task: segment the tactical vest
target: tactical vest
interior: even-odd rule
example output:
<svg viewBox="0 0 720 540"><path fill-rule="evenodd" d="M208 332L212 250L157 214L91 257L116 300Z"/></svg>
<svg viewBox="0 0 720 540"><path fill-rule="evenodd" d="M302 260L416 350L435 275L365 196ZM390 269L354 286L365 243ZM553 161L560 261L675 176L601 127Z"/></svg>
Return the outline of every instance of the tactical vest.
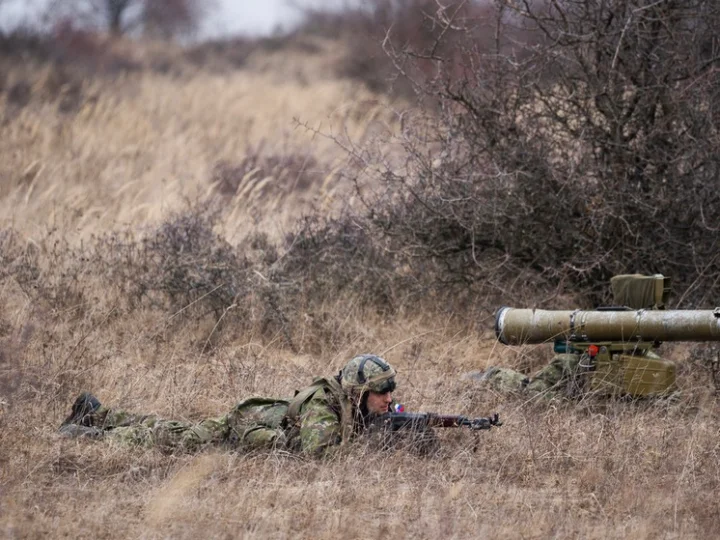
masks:
<svg viewBox="0 0 720 540"><path fill-rule="evenodd" d="M353 418L352 403L338 381L334 378L316 378L309 387L297 392L290 402L286 415L287 423L288 427L298 427L299 418L303 405L308 402L317 391L321 389L330 392L340 409L341 439L341 445L344 445L351 437L353 433Z"/></svg>

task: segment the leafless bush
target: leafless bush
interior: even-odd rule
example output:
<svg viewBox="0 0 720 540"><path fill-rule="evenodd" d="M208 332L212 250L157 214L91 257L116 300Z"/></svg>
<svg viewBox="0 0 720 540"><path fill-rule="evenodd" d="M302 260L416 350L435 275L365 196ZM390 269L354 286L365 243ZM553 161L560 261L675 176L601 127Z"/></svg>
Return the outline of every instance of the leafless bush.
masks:
<svg viewBox="0 0 720 540"><path fill-rule="evenodd" d="M0 257L6 278L12 278L32 300L55 311L73 311L78 319L90 308L100 302L108 306L122 306L131 311L141 305L148 305L174 314L181 313L196 319L210 314L219 321L238 298L247 294L250 284L248 280L249 262L212 231L211 215L199 211L191 211L168 220L143 238L130 233L101 235L78 247L72 247L51 233L38 244L22 246L10 231L0 247ZM105 291L102 299L86 295L92 289Z"/></svg>
<svg viewBox="0 0 720 540"><path fill-rule="evenodd" d="M0 274L0 279L10 279L18 286L37 309L60 311L73 311L78 315L82 315L85 303L84 288L84 281L92 271L83 265L76 264L77 252L71 249L66 241L58 236L54 230L49 231L45 237L36 242L24 242L13 230L4 230L0 243L0 263L4 270Z"/></svg>
<svg viewBox="0 0 720 540"><path fill-rule="evenodd" d="M110 271L127 273L121 281L129 284L131 293L138 299L160 295L170 302L169 307L174 310L191 307L195 310L212 310L218 318L232 304L241 290L248 267L248 262L236 254L232 247L213 231L212 216L199 211L191 211L169 219L144 239L140 245L135 245L137 259L124 266L118 262Z"/></svg>
<svg viewBox="0 0 720 540"><path fill-rule="evenodd" d="M433 78L436 73L436 60L443 58L447 70L450 63L462 59L457 53L461 45L472 41L479 50L490 50L496 38L492 24L492 2L481 0L453 0L441 3L434 0L374 0L340 11L328 11L316 8L305 9L305 21L299 32L324 36L345 41L348 49L336 68L340 75L362 80L371 90L388 91L403 95L413 95L416 89L407 78L419 81ZM519 32L508 29L507 39L520 40L526 39L527 29ZM461 71L459 62L455 69Z"/></svg>
<svg viewBox="0 0 720 540"><path fill-rule="evenodd" d="M187 325L211 320L213 335L218 336L231 327L231 337L241 333L254 333L296 351L318 351L338 341L345 331L335 312L338 303L347 302L346 315L369 310L386 316L398 311L411 288L402 285L403 276L394 269L392 258L378 249L364 229L347 224L322 224L309 219L280 246L273 245L263 234L253 234L233 247L213 230L215 215L207 206L197 206L170 218L141 236L131 232L103 234L74 248L52 232L36 244L23 245L13 231L5 231L0 238L0 282L13 281L37 308L53 317L72 322L105 317L109 311L118 310L127 315L148 311L159 314L179 333Z"/></svg>
<svg viewBox="0 0 720 540"><path fill-rule="evenodd" d="M90 75L113 75L140 71L145 65L125 52L113 48L111 41L96 32L78 27L74 22L65 20L59 23L49 32L44 34L26 31L18 31L5 36L0 36L0 59L6 68L25 69L35 68L35 72L40 71L39 67L52 71L55 79L67 79L75 86ZM152 67L156 60L152 58L147 67Z"/></svg>
<svg viewBox="0 0 720 540"><path fill-rule="evenodd" d="M394 86L399 80L391 59L383 49L383 42L387 34L395 45L405 50L423 48L435 42L440 28L435 25L432 16L437 8L434 1L430 0L421 2L395 0L390 2L376 1L370 2L356 8L349 8L340 12L330 12L318 9L306 9L305 14L305 22L300 32L343 40L346 36L353 36L345 40L348 46L348 51L337 67L338 74L362 80L370 89L384 91L391 88L400 93L412 92L412 88L402 79Z"/></svg>
<svg viewBox="0 0 720 540"><path fill-rule="evenodd" d="M392 313L400 307L400 295L408 293L407 287L402 286L403 277L401 269L395 268L392 255L381 250L372 237L369 231L362 223L350 220L322 222L316 219L306 219L299 230L287 240L289 247L278 267L279 274L301 284L308 298L320 300L325 297L336 298L340 295L346 295L362 305L371 306L381 312Z"/></svg>
<svg viewBox="0 0 720 540"><path fill-rule="evenodd" d="M73 21L82 28L96 30L104 28L111 34L117 35L142 29L145 33L166 38L191 34L195 31L205 15L212 7L212 1L197 2L193 0L84 0L60 1L54 0L46 7L47 17L52 21Z"/></svg>
<svg viewBox="0 0 720 540"><path fill-rule="evenodd" d="M0 32L0 57L19 56L30 56L47 59L52 55L52 49L47 39L36 32L21 28L9 33Z"/></svg>
<svg viewBox="0 0 720 540"><path fill-rule="evenodd" d="M184 49L184 58L193 64L214 71L227 71L243 67L252 54L280 51L297 51L307 55L319 54L322 49L310 38L301 34L294 33L274 36L253 38L238 36L230 38L204 41Z"/></svg>
<svg viewBox="0 0 720 540"><path fill-rule="evenodd" d="M213 0L204 0L200 2L193 0L145 0L141 17L144 34L156 37L161 37L165 39L170 39L176 36L182 36L193 35L198 29L204 17L215 7Z"/></svg>
<svg viewBox="0 0 720 540"><path fill-rule="evenodd" d="M713 31L720 23L720 11L712 1L683 2L554 2L538 7L530 3L497 3L494 14L496 42L494 51L478 45L471 28L460 34L468 37L448 56L434 54L435 77L413 81L426 103L435 103L442 117L430 130L427 123L408 122L402 138L410 165L400 170L385 165L383 197L372 202L371 221L412 268L431 268L437 279L463 286L499 282L517 284L529 270L534 282L549 289L570 281L598 303L606 298L608 277L619 272L661 272L672 277L681 294L676 302L688 306L706 303L718 295L720 205L717 108L719 101L718 43ZM518 25L543 38L506 46L506 36L516 34ZM395 51L395 66L428 59L412 51ZM462 26L458 20L436 16L432 20L441 30Z"/></svg>
<svg viewBox="0 0 720 540"><path fill-rule="evenodd" d="M185 56L192 64L200 66L210 67L218 65L223 69L232 68L238 68L244 66L249 56L255 48L255 43L249 39L239 37L234 39L224 40L207 41L190 47L185 51Z"/></svg>

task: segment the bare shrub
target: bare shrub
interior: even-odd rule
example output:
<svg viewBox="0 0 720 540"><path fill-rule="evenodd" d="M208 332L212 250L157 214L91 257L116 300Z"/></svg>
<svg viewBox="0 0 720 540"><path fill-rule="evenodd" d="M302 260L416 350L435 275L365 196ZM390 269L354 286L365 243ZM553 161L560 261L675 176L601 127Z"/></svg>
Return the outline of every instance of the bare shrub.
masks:
<svg viewBox="0 0 720 540"><path fill-rule="evenodd" d="M73 20L60 20L48 33L40 33L29 31L17 31L6 36L0 35L0 60L4 60L8 66L25 68L37 65L52 68L77 81L91 75L114 75L120 73L137 72L143 67L142 63L128 54L113 47L112 41L94 31L79 27Z"/></svg>
<svg viewBox="0 0 720 540"><path fill-rule="evenodd" d="M222 72L244 67L251 55L267 52L286 51L296 51L308 55L317 55L323 50L311 37L298 33L262 37L252 38L240 36L222 39L208 40L195 44L184 49L183 57L195 66L201 66L206 70Z"/></svg>
<svg viewBox="0 0 720 540"><path fill-rule="evenodd" d="M22 56L21 55L37 57L46 59L52 54L52 50L45 38L38 33L24 28L19 28L9 33L0 32L0 57Z"/></svg>
<svg viewBox="0 0 720 540"><path fill-rule="evenodd" d="M433 16L438 7L433 0L419 2L400 0L388 1L372 1L355 8L348 8L339 12L331 12L315 8L305 9L305 21L299 32L345 40L349 49L337 66L338 75L359 79L373 91L385 91L392 88L399 93L412 93L412 87L404 80L399 80L391 59L383 49L383 42L386 36L401 50L412 50L425 49L435 42L441 28L434 23Z"/></svg>
<svg viewBox="0 0 720 540"><path fill-rule="evenodd" d="M185 57L191 64L221 71L229 68L236 69L244 66L255 47L255 43L249 39L239 37L229 40L222 40L208 41L189 47L185 53Z"/></svg>
<svg viewBox="0 0 720 540"><path fill-rule="evenodd" d="M30 101L32 93L30 84L26 81L22 80L15 83L8 88L6 100L7 99L7 104L21 108L26 106Z"/></svg>
<svg viewBox="0 0 720 540"><path fill-rule="evenodd" d="M402 271L395 268L392 255L381 250L362 223L349 220L325 222L311 218L305 220L299 230L287 239L288 249L278 266L278 275L292 279L301 285L307 298L317 301L327 297L336 298L340 295L348 295L356 302L390 314L396 311L402 303L402 299L396 295L408 292L402 285Z"/></svg>
<svg viewBox="0 0 720 540"><path fill-rule="evenodd" d="M414 82L425 103L433 103L440 111L440 121L407 122L401 140L409 160L401 169L380 162L385 190L371 205L370 220L411 268L431 269L436 278L450 285L501 283L502 289L524 282L523 274L548 291L569 282L599 304L606 298L608 277L622 271L670 274L680 292L678 304L689 306L705 303L717 295L720 190L717 113L720 83L713 29L720 23L720 12L713 2L697 0L690 4L673 2L649 3L630 1L611 6L604 2L568 2L543 5L499 3L494 13L496 44L494 51L477 45L471 28L460 34L468 37L448 56L434 55L435 77ZM545 38L505 46L504 36L515 34L518 25ZM418 59L417 53L397 50L395 66ZM460 23L437 16L432 19L439 28L453 29ZM463 59L458 73L458 54Z"/></svg>
<svg viewBox="0 0 720 540"><path fill-rule="evenodd" d="M497 37L492 26L493 2L457 0L442 3L435 0L373 0L356 7L349 7L340 11L329 11L318 8L308 8L304 11L305 22L298 32L330 37L344 41L348 51L337 64L338 75L359 79L372 90L391 92L402 95L414 95L416 90L412 83L432 79L436 74L436 61L442 57L447 71L451 62L458 62L454 69L461 73L459 47L472 41L479 50L490 50ZM522 40L528 32L525 28L522 32L508 31L507 39Z"/></svg>
<svg viewBox="0 0 720 540"><path fill-rule="evenodd" d="M228 340L243 334L257 335L295 351L319 351L338 342L347 330L334 314L337 305L346 302L345 315L369 310L385 316L396 312L403 304L401 279L393 268L392 259L375 248L366 231L352 226L323 225L309 219L280 246L273 245L263 234L252 234L234 247L213 230L217 214L201 205L171 217L142 236L130 232L101 234L75 248L52 232L38 243L23 245L12 231L5 231L0 244L1 280L13 280L39 309L60 320L75 322L89 319L98 322L110 311L119 310L127 316L149 310L164 317L168 331L182 333L186 325L211 321L213 337L218 338L229 328Z"/></svg>
<svg viewBox="0 0 720 540"><path fill-rule="evenodd" d="M195 0L145 0L141 17L144 33L150 36L168 39L178 36L194 35L198 30L205 16L215 7L213 0L199 2Z"/></svg>
<svg viewBox="0 0 720 540"><path fill-rule="evenodd" d="M168 37L193 34L213 3L206 0L199 2L192 0L165 0L161 2L154 0L76 0L59 2L54 0L46 8L47 17L51 20L74 20L81 27L95 30L102 28L115 35L136 31L140 27L147 33L157 36Z"/></svg>
<svg viewBox="0 0 720 540"><path fill-rule="evenodd" d="M13 280L37 309L60 311L77 310L78 317L83 314L82 308L85 304L84 287L83 282L87 275L88 268L76 264L76 254L64 239L51 230L41 240L34 242L24 242L13 230L7 230L3 232L3 240L0 244L0 263L4 270L0 274L0 278Z"/></svg>
<svg viewBox="0 0 720 540"><path fill-rule="evenodd" d="M38 243L23 246L11 231L6 233L6 239L0 246L0 257L6 278L12 278L33 301L57 312L73 312L75 319L82 318L90 307L97 307L99 301L106 306L123 306L130 312L143 305L196 319L210 315L219 321L239 296L247 294L249 263L212 230L211 216L199 210L172 217L147 236L137 237L129 232L124 234L110 233L96 237L78 247L72 247L52 231ZM92 290L103 290L102 298L87 293Z"/></svg>
<svg viewBox="0 0 720 540"><path fill-rule="evenodd" d="M169 302L170 309L176 310L190 307L194 310L211 310L219 317L233 302L240 290L247 268L247 262L237 255L231 246L213 231L212 216L199 211L191 211L173 217L158 227L153 233L142 239L141 243L133 246L137 250L135 254L137 258L124 265L119 261L108 269L129 286L131 295L138 300L148 297L161 297Z"/></svg>

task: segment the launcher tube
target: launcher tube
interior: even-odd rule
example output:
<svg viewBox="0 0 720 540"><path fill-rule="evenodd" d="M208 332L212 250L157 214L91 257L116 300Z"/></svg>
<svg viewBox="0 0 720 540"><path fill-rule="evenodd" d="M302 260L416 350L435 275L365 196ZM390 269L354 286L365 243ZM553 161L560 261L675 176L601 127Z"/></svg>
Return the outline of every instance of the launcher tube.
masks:
<svg viewBox="0 0 720 540"><path fill-rule="evenodd" d="M509 345L533 344L556 340L565 340L577 342L697 341L720 341L720 307L713 310L575 310L546 310L503 307L496 314L495 330L499 342Z"/></svg>

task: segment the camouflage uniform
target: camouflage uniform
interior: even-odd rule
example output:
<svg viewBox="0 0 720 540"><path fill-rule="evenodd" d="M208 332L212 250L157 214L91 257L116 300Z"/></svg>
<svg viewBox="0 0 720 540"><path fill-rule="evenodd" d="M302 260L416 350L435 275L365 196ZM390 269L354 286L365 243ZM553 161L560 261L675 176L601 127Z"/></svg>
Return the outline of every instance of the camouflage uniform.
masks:
<svg viewBox="0 0 720 540"><path fill-rule="evenodd" d="M521 373L511 369L495 367L488 369L481 378L487 382L495 389L505 392L525 392L533 394L544 394L550 396L554 395L558 392L568 393L572 394L582 386L582 372L581 363L582 355L572 354L558 354L553 358L552 362L536 373L534 377L530 378Z"/></svg>
<svg viewBox="0 0 720 540"><path fill-rule="evenodd" d="M512 369L494 367L487 370L480 378L494 388L503 392L523 392L530 395L542 395L548 397L562 396L574 398L585 395L590 391L597 395L624 394L623 390L619 392L611 390L601 384L596 385L596 381L589 378L598 375L589 369L590 365L589 358L584 354L558 354L553 358L552 362L536 373L534 377L530 378ZM642 357L651 360L660 360L660 356L651 350L643 352ZM676 389L673 385L666 390L652 395L662 396L677 395ZM648 395L646 394L629 394L633 395Z"/></svg>
<svg viewBox="0 0 720 540"><path fill-rule="evenodd" d="M61 427L61 432L71 436L81 435L114 440L128 444L148 447L153 446L172 449L194 450L206 444L217 444L246 449L265 449L278 448L316 455L345 442L364 429L367 413L361 406L363 395L369 390L383 392L395 390L395 371L379 357L372 355L362 355L352 359L337 378L316 378L312 385L300 391L290 400L254 397L241 402L225 415L196 423L163 419L156 416L135 414L102 406L91 394L82 394L76 401L71 414Z"/></svg>

